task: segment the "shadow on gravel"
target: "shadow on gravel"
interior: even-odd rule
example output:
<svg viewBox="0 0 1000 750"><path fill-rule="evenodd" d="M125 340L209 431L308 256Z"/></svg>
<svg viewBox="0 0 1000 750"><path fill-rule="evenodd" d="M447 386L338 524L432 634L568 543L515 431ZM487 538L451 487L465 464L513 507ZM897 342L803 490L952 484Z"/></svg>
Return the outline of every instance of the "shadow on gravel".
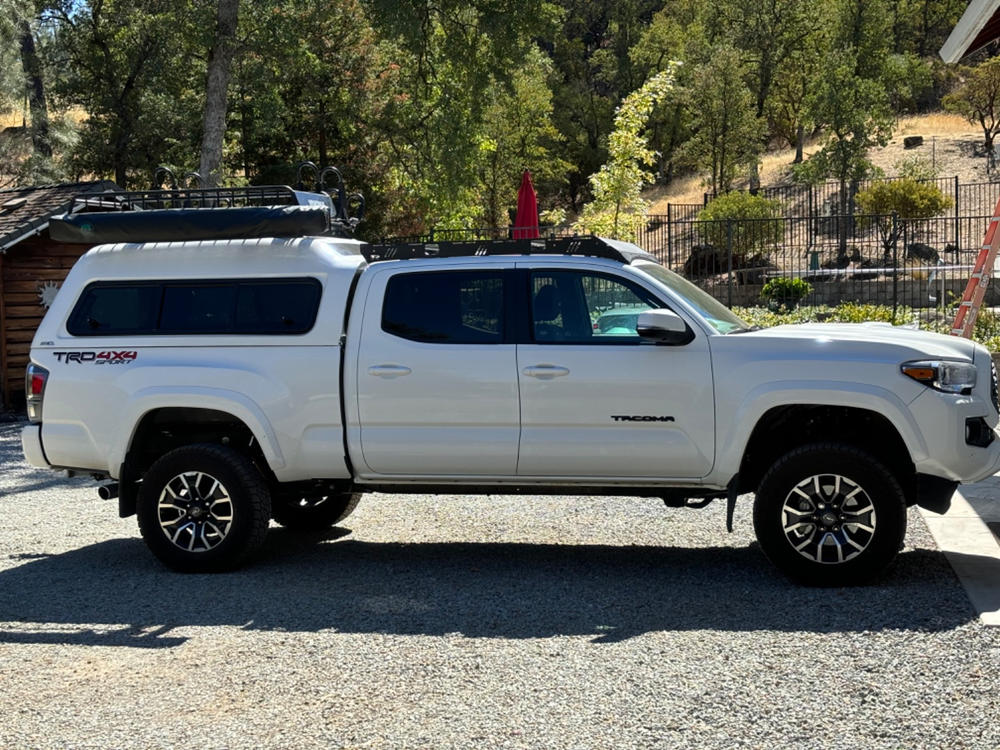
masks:
<svg viewBox="0 0 1000 750"><path fill-rule="evenodd" d="M26 626L0 632L0 641L171 648L187 639L169 634L176 627L221 625L264 630L441 635L458 632L468 637L528 638L588 634L597 642L617 642L652 631L689 630L853 632L885 630L948 630L976 617L941 553L925 550L906 551L876 585L850 589L808 589L789 584L773 570L756 547L682 548L449 543L389 544L307 537L273 529L262 557L245 570L217 577L169 573L153 560L140 540L114 540L28 562L0 573L0 622L17 622Z"/></svg>

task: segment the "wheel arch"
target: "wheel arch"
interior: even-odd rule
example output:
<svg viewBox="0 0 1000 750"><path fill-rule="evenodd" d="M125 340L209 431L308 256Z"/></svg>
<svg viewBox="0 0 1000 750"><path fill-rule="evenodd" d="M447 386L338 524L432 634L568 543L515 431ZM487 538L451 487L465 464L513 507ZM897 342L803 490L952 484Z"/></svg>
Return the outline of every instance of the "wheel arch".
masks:
<svg viewBox="0 0 1000 750"><path fill-rule="evenodd" d="M769 467L782 456L804 444L820 442L839 442L848 444L867 452L887 466L900 482L908 499L915 496L915 466L909 446L895 424L881 412L866 408L833 404L793 404L772 407L762 414L754 426L745 444L739 466L739 491L754 491Z"/></svg>
<svg viewBox="0 0 1000 750"><path fill-rule="evenodd" d="M109 461L109 466L118 467L125 463L126 457L142 447L142 441L148 438L153 427L165 424L183 425L196 431L201 427L205 428L210 437L219 434L219 430L227 427L243 429L252 438L266 467L273 472L285 467L285 461L278 441L273 429L260 407L243 394L220 389L204 388L177 393L157 388L135 394L121 423L122 432ZM172 445L170 449L189 442L205 442L204 440L190 439Z"/></svg>

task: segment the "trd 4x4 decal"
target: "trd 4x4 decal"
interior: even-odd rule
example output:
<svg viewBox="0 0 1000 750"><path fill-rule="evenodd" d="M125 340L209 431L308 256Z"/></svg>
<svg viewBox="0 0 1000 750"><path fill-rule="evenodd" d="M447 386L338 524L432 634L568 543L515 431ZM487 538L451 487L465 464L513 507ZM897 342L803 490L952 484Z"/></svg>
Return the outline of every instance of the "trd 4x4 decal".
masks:
<svg viewBox="0 0 1000 750"><path fill-rule="evenodd" d="M74 362L81 364L85 363L102 364L124 364L129 363L137 359L137 351L102 351L98 352L90 351L63 352L59 351L53 353L57 361L68 363Z"/></svg>

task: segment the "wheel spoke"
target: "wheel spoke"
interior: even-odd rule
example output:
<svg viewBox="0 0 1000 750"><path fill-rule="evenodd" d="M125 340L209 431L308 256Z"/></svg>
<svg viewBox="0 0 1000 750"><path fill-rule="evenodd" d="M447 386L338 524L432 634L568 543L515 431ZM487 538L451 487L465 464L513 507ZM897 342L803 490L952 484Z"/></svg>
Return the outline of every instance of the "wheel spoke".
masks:
<svg viewBox="0 0 1000 750"><path fill-rule="evenodd" d="M791 547L810 561L825 565L836 565L845 563L867 550L876 534L876 510L873 502L862 486L848 476L832 473L823 473L805 477L790 488L781 508L782 531ZM803 499L809 502L810 510L802 510ZM821 511L816 507L817 502L829 507ZM836 551L823 551L832 547Z"/></svg>
<svg viewBox="0 0 1000 750"><path fill-rule="evenodd" d="M232 527L234 512L233 502L227 490L218 478L201 471L187 471L176 475L168 482L164 484L157 505L158 521L163 532L173 545L187 552L196 554L213 549L223 541ZM207 487L209 491L203 495L202 490Z"/></svg>

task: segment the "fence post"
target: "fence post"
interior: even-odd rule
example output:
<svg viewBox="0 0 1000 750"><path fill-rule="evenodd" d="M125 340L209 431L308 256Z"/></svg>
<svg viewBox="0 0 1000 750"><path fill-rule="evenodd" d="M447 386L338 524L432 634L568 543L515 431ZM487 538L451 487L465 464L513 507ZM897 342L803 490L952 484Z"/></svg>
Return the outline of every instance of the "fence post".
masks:
<svg viewBox="0 0 1000 750"><path fill-rule="evenodd" d="M898 302L898 242L899 238L898 219L898 214L893 211L892 216L893 257L892 280L893 292L892 324L896 325Z"/></svg>
<svg viewBox="0 0 1000 750"><path fill-rule="evenodd" d="M958 175L954 175L954 193L955 197L954 204L954 243L956 250L959 249L960 242L959 237L960 224L959 197L959 179Z"/></svg>
<svg viewBox="0 0 1000 750"><path fill-rule="evenodd" d="M672 204L668 203L667 206L667 268L673 268L672 249Z"/></svg>
<svg viewBox="0 0 1000 750"><path fill-rule="evenodd" d="M728 266L728 289L727 293L728 305L731 308L733 304L733 219L727 219L727 244Z"/></svg>

